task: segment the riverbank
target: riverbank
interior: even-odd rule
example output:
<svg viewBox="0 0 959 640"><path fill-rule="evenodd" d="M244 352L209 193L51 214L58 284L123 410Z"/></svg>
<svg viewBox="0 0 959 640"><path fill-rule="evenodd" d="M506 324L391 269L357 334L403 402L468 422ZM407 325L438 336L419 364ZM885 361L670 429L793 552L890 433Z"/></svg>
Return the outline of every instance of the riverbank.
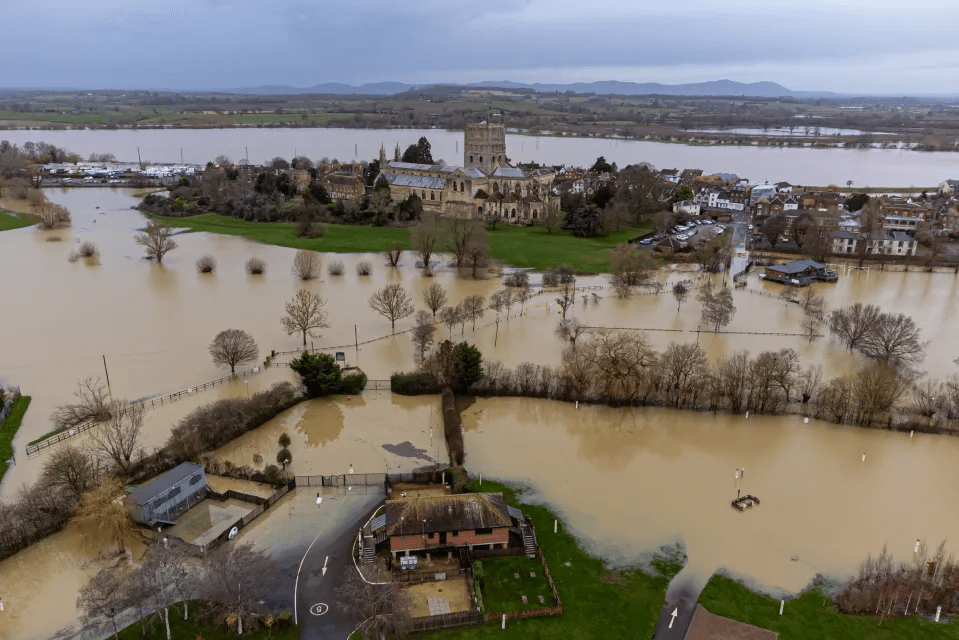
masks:
<svg viewBox="0 0 959 640"><path fill-rule="evenodd" d="M13 401L10 413L0 424L0 483L9 467L9 461L14 458L12 442L16 435L20 427L24 415L31 401L31 396L20 396Z"/></svg>
<svg viewBox="0 0 959 640"><path fill-rule="evenodd" d="M542 271L559 264L569 264L579 272L608 273L610 269L610 254L616 246L651 230L651 223L643 226L621 230L602 238L577 238L568 231L556 228L551 234L542 227L498 225L496 230L488 232L492 257L501 263L520 268L529 268ZM409 229L401 227L373 227L329 223L324 237L312 239L299 238L296 234L296 224L291 222L251 222L214 214L205 214L191 217L150 217L187 232L206 232L240 236L266 244L331 253L365 253L386 251L393 243L398 243L405 249L409 249Z"/></svg>
<svg viewBox="0 0 959 640"><path fill-rule="evenodd" d="M13 212L0 208L0 232L10 230L31 226L37 223L37 219L30 214Z"/></svg>

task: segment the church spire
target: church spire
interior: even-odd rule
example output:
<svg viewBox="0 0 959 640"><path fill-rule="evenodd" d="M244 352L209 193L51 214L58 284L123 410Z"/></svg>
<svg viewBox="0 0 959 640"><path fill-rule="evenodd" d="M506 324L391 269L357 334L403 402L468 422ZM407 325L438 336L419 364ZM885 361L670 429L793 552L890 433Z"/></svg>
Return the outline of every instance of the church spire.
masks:
<svg viewBox="0 0 959 640"><path fill-rule="evenodd" d="M380 172L385 172L387 169L387 163L386 158L385 145L381 143L381 147L379 156Z"/></svg>
<svg viewBox="0 0 959 640"><path fill-rule="evenodd" d="M397 141L394 152L394 161L398 162L401 160L401 156L400 147Z"/></svg>

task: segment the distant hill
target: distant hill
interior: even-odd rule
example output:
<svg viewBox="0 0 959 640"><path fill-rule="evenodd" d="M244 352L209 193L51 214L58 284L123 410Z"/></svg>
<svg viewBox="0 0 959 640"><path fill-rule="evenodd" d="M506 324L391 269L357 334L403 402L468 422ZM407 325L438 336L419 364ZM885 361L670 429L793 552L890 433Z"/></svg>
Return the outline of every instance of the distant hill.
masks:
<svg viewBox="0 0 959 640"><path fill-rule="evenodd" d="M773 82L742 83L729 80L718 80L706 82L671 85L656 83L643 83L612 81L600 81L588 83L554 84L535 83L531 84L508 81L485 81L473 83L446 85L454 86L484 88L531 89L540 92L565 92L626 95L713 96L780 97L808 98L813 97L837 97L841 94L822 92L794 91ZM250 87L226 90L226 93L253 95L333 94L391 95L414 89L431 86L427 84L415 85L397 82L382 82L353 86L341 83L325 83L309 87L273 86Z"/></svg>

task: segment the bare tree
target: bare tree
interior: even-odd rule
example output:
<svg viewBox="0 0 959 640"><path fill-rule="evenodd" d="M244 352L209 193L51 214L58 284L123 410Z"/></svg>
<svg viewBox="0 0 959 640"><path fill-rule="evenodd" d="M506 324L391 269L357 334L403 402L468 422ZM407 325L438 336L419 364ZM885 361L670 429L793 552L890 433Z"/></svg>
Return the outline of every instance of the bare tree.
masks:
<svg viewBox="0 0 959 640"><path fill-rule="evenodd" d="M508 320L511 307L514 304L515 300L513 293L510 289L504 289L500 291L503 305L506 311L507 320Z"/></svg>
<svg viewBox="0 0 959 640"><path fill-rule="evenodd" d="M251 543L234 543L219 549L209 557L206 578L201 588L200 599L209 607L216 621L236 627L237 635L243 635L244 631L255 628L259 601L271 599L276 571L272 562L263 552L255 549Z"/></svg>
<svg viewBox="0 0 959 640"><path fill-rule="evenodd" d="M93 453L100 458L112 460L124 474L129 470L133 461L133 457L139 450L142 443L145 408L143 404L129 404L122 400L114 400L111 404L110 418L88 432L88 445Z"/></svg>
<svg viewBox="0 0 959 640"><path fill-rule="evenodd" d="M398 264L402 254L402 245L398 243L392 243L389 248L385 253L386 256L391 267L396 267Z"/></svg>
<svg viewBox="0 0 959 640"><path fill-rule="evenodd" d="M391 328L395 332L395 322L413 314L415 310L411 297L400 284L390 284L373 294L369 300L369 306L375 311L391 321Z"/></svg>
<svg viewBox="0 0 959 640"><path fill-rule="evenodd" d="M44 481L55 487L62 487L73 493L74 497L78 498L96 478L96 471L91 456L78 447L64 445L54 449L44 464L42 475Z"/></svg>
<svg viewBox="0 0 959 640"><path fill-rule="evenodd" d="M516 294L516 298L521 304L521 314L525 312L525 302L528 301L531 296L530 290L528 284L518 288Z"/></svg>
<svg viewBox="0 0 959 640"><path fill-rule="evenodd" d="M935 414L941 411L942 407L946 404L947 396L946 390L943 384L937 380L931 379L926 379L912 387L913 407L919 415L927 418L927 424L931 424L932 419Z"/></svg>
<svg viewBox="0 0 959 640"><path fill-rule="evenodd" d="M197 270L201 273L211 273L215 271L216 265L216 261L214 257L209 255L204 255L196 261Z"/></svg>
<svg viewBox="0 0 959 640"><path fill-rule="evenodd" d="M846 343L847 348L851 350L858 347L878 321L881 314L880 308L874 305L864 305L860 303L855 304L832 311L829 315L828 322L830 332L840 337Z"/></svg>
<svg viewBox="0 0 959 640"><path fill-rule="evenodd" d="M708 366L708 359L704 350L696 343L679 344L672 341L660 356L659 363L662 374L666 398L668 403L675 407L694 406L697 395L697 388L702 387L701 383Z"/></svg>
<svg viewBox="0 0 959 640"><path fill-rule="evenodd" d="M648 283L655 268L655 261L648 253L630 245L619 245L613 252L611 259L611 281L619 298L624 298L630 295L633 287Z"/></svg>
<svg viewBox="0 0 959 640"><path fill-rule="evenodd" d="M120 554L125 551L124 542L125 538L137 534L137 529L130 516L122 499L126 494L123 483L116 476L107 476L101 479L99 485L82 494L76 507L75 520L94 524L104 535L112 537L117 544Z"/></svg>
<svg viewBox="0 0 959 640"><path fill-rule="evenodd" d="M433 282L423 292L423 300L432 313L435 320L437 312L446 304L448 296L444 288L438 283Z"/></svg>
<svg viewBox="0 0 959 640"><path fill-rule="evenodd" d="M453 218L450 223L448 244L450 252L453 254L457 267L461 267L466 262L468 252L474 236L482 230L482 225L478 222L473 220L462 218Z"/></svg>
<svg viewBox="0 0 959 640"><path fill-rule="evenodd" d="M293 275L302 280L311 280L319 277L321 270L321 263L319 254L313 251L303 250L298 250L294 257L292 268Z"/></svg>
<svg viewBox="0 0 959 640"><path fill-rule="evenodd" d="M76 604L84 629L96 634L102 633L103 628L112 628L115 640L119 640L119 630L120 626L117 619L126 608L123 580L118 576L115 569L108 568L102 570L80 588Z"/></svg>
<svg viewBox="0 0 959 640"><path fill-rule="evenodd" d="M368 261L362 261L356 264L356 271L359 276L369 276L372 271L372 264Z"/></svg>
<svg viewBox="0 0 959 640"><path fill-rule="evenodd" d="M489 308L493 310L496 313L497 317L504 307L505 305L504 294L510 297L510 292L506 289L502 289L491 294L489 300Z"/></svg>
<svg viewBox="0 0 959 640"><path fill-rule="evenodd" d="M38 227L42 229L53 229L71 226L71 216L69 211L64 206L47 201L45 201L33 209L38 217Z"/></svg>
<svg viewBox="0 0 959 640"><path fill-rule="evenodd" d="M677 314L680 311L682 303L685 302L689 295L690 291L689 281L681 281L675 283L672 289L672 293L677 302Z"/></svg>
<svg viewBox="0 0 959 640"><path fill-rule="evenodd" d="M822 365L815 365L807 368L798 378L797 390L804 404L808 403L814 396L821 383L822 377Z"/></svg>
<svg viewBox="0 0 959 640"><path fill-rule="evenodd" d="M111 406L108 389L99 378L89 377L78 383L78 390L73 394L77 401L56 406L50 418L54 424L66 427L76 426L89 421L100 422L110 419Z"/></svg>
<svg viewBox="0 0 959 640"><path fill-rule="evenodd" d="M880 362L874 362L865 366L855 377L852 388L852 392L857 411L857 421L863 424L872 424L877 415L889 411L908 389L910 384L909 380L893 367Z"/></svg>
<svg viewBox="0 0 959 640"><path fill-rule="evenodd" d="M449 306L441 309L439 312L440 321L447 326L451 338L451 336L453 327L460 323L460 306Z"/></svg>
<svg viewBox="0 0 959 640"><path fill-rule="evenodd" d="M704 290L699 299L703 304L702 316L701 317L703 324L710 325L714 325L716 331L729 324L734 316L736 309L733 300L732 291L727 287L723 287L716 295L708 288Z"/></svg>
<svg viewBox="0 0 959 640"><path fill-rule="evenodd" d="M464 320L471 320L473 330L475 330L475 324L477 319L482 318L485 313L486 301L484 297L480 295L471 295L462 301L462 316Z"/></svg>
<svg viewBox="0 0 959 640"><path fill-rule="evenodd" d="M243 330L235 329L228 329L217 334L209 346L209 351L216 366L230 366L231 374L235 374L236 365L255 361L258 356L258 347L252 336Z"/></svg>
<svg viewBox="0 0 959 640"><path fill-rule="evenodd" d="M171 228L159 222L151 221L142 233L136 235L134 239L137 244L145 248L148 259L155 259L158 263L162 263L163 257L169 252L175 249L178 245L172 238L173 232Z"/></svg>
<svg viewBox="0 0 959 640"><path fill-rule="evenodd" d="M548 206L545 211L542 223L548 234L551 234L553 230L559 223L561 219L560 213L555 206Z"/></svg>
<svg viewBox="0 0 959 640"><path fill-rule="evenodd" d="M300 290L290 302L286 303L286 315L281 318L282 325L287 334L301 333L303 338L303 346L306 347L307 341L307 336L314 337L320 336L311 332L315 329L323 329L331 327L325 308L326 301L313 291Z"/></svg>
<svg viewBox="0 0 959 640"><path fill-rule="evenodd" d="M251 275L256 275L263 274L266 269L266 264L263 259L254 257L249 259L246 264L246 270Z"/></svg>
<svg viewBox="0 0 959 640"><path fill-rule="evenodd" d="M380 640L387 637L405 637L410 632L411 601L407 593L397 582L377 581L373 583L362 580L357 572L349 571L346 578L337 591L338 607L357 621L363 621L358 629L364 640Z"/></svg>
<svg viewBox="0 0 959 640"><path fill-rule="evenodd" d="M490 247L488 235L483 227L479 227L470 237L467 244L465 258L467 263L471 268L471 274L474 279L477 277L479 269L485 268L488 265L490 257Z"/></svg>
<svg viewBox="0 0 959 640"><path fill-rule="evenodd" d="M432 317L425 311L419 311L416 316L415 323L412 333L412 340L414 349L418 355L419 360L422 361L432 345L434 341L434 337L436 328Z"/></svg>
<svg viewBox="0 0 959 640"><path fill-rule="evenodd" d="M560 296L555 299L556 303L560 306L562 313L562 320L565 321L568 310L573 304L575 301L575 283L567 281L561 284L559 292Z"/></svg>
<svg viewBox="0 0 959 640"><path fill-rule="evenodd" d="M411 228L411 246L413 250L419 257L423 264L424 269L429 269L431 256L436 252L437 245L440 240L439 223L437 217L431 214L424 214L421 220Z"/></svg>
<svg viewBox="0 0 959 640"><path fill-rule="evenodd" d="M925 351L929 344L920 340L920 331L912 317L901 314L882 313L863 338L860 345L860 349L865 355L895 366L913 366L918 364L925 358Z"/></svg>
<svg viewBox="0 0 959 640"><path fill-rule="evenodd" d="M778 297L783 300L786 305L791 302L795 302L797 299L797 289L795 285L789 284L785 284L782 288Z"/></svg>
<svg viewBox="0 0 959 640"><path fill-rule="evenodd" d="M589 330L588 326L582 324L579 320L574 318L565 322L561 322L556 329L556 334L561 340L568 341L574 350L576 347L576 342L578 338Z"/></svg>
<svg viewBox="0 0 959 640"><path fill-rule="evenodd" d="M808 336L809 341L811 342L823 325L823 318L818 314L805 314L801 323L804 331Z"/></svg>

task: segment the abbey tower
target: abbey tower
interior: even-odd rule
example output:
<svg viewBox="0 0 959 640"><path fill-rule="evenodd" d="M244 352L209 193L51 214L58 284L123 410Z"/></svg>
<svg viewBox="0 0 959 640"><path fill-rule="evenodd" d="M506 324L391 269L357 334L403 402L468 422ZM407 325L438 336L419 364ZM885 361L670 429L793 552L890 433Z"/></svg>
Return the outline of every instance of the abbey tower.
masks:
<svg viewBox="0 0 959 640"><path fill-rule="evenodd" d="M507 165L505 131L505 124L502 120L498 123L493 123L489 121L478 123L467 123L465 134L464 153L464 167L476 168L488 175L493 174L497 168L503 167Z"/></svg>

